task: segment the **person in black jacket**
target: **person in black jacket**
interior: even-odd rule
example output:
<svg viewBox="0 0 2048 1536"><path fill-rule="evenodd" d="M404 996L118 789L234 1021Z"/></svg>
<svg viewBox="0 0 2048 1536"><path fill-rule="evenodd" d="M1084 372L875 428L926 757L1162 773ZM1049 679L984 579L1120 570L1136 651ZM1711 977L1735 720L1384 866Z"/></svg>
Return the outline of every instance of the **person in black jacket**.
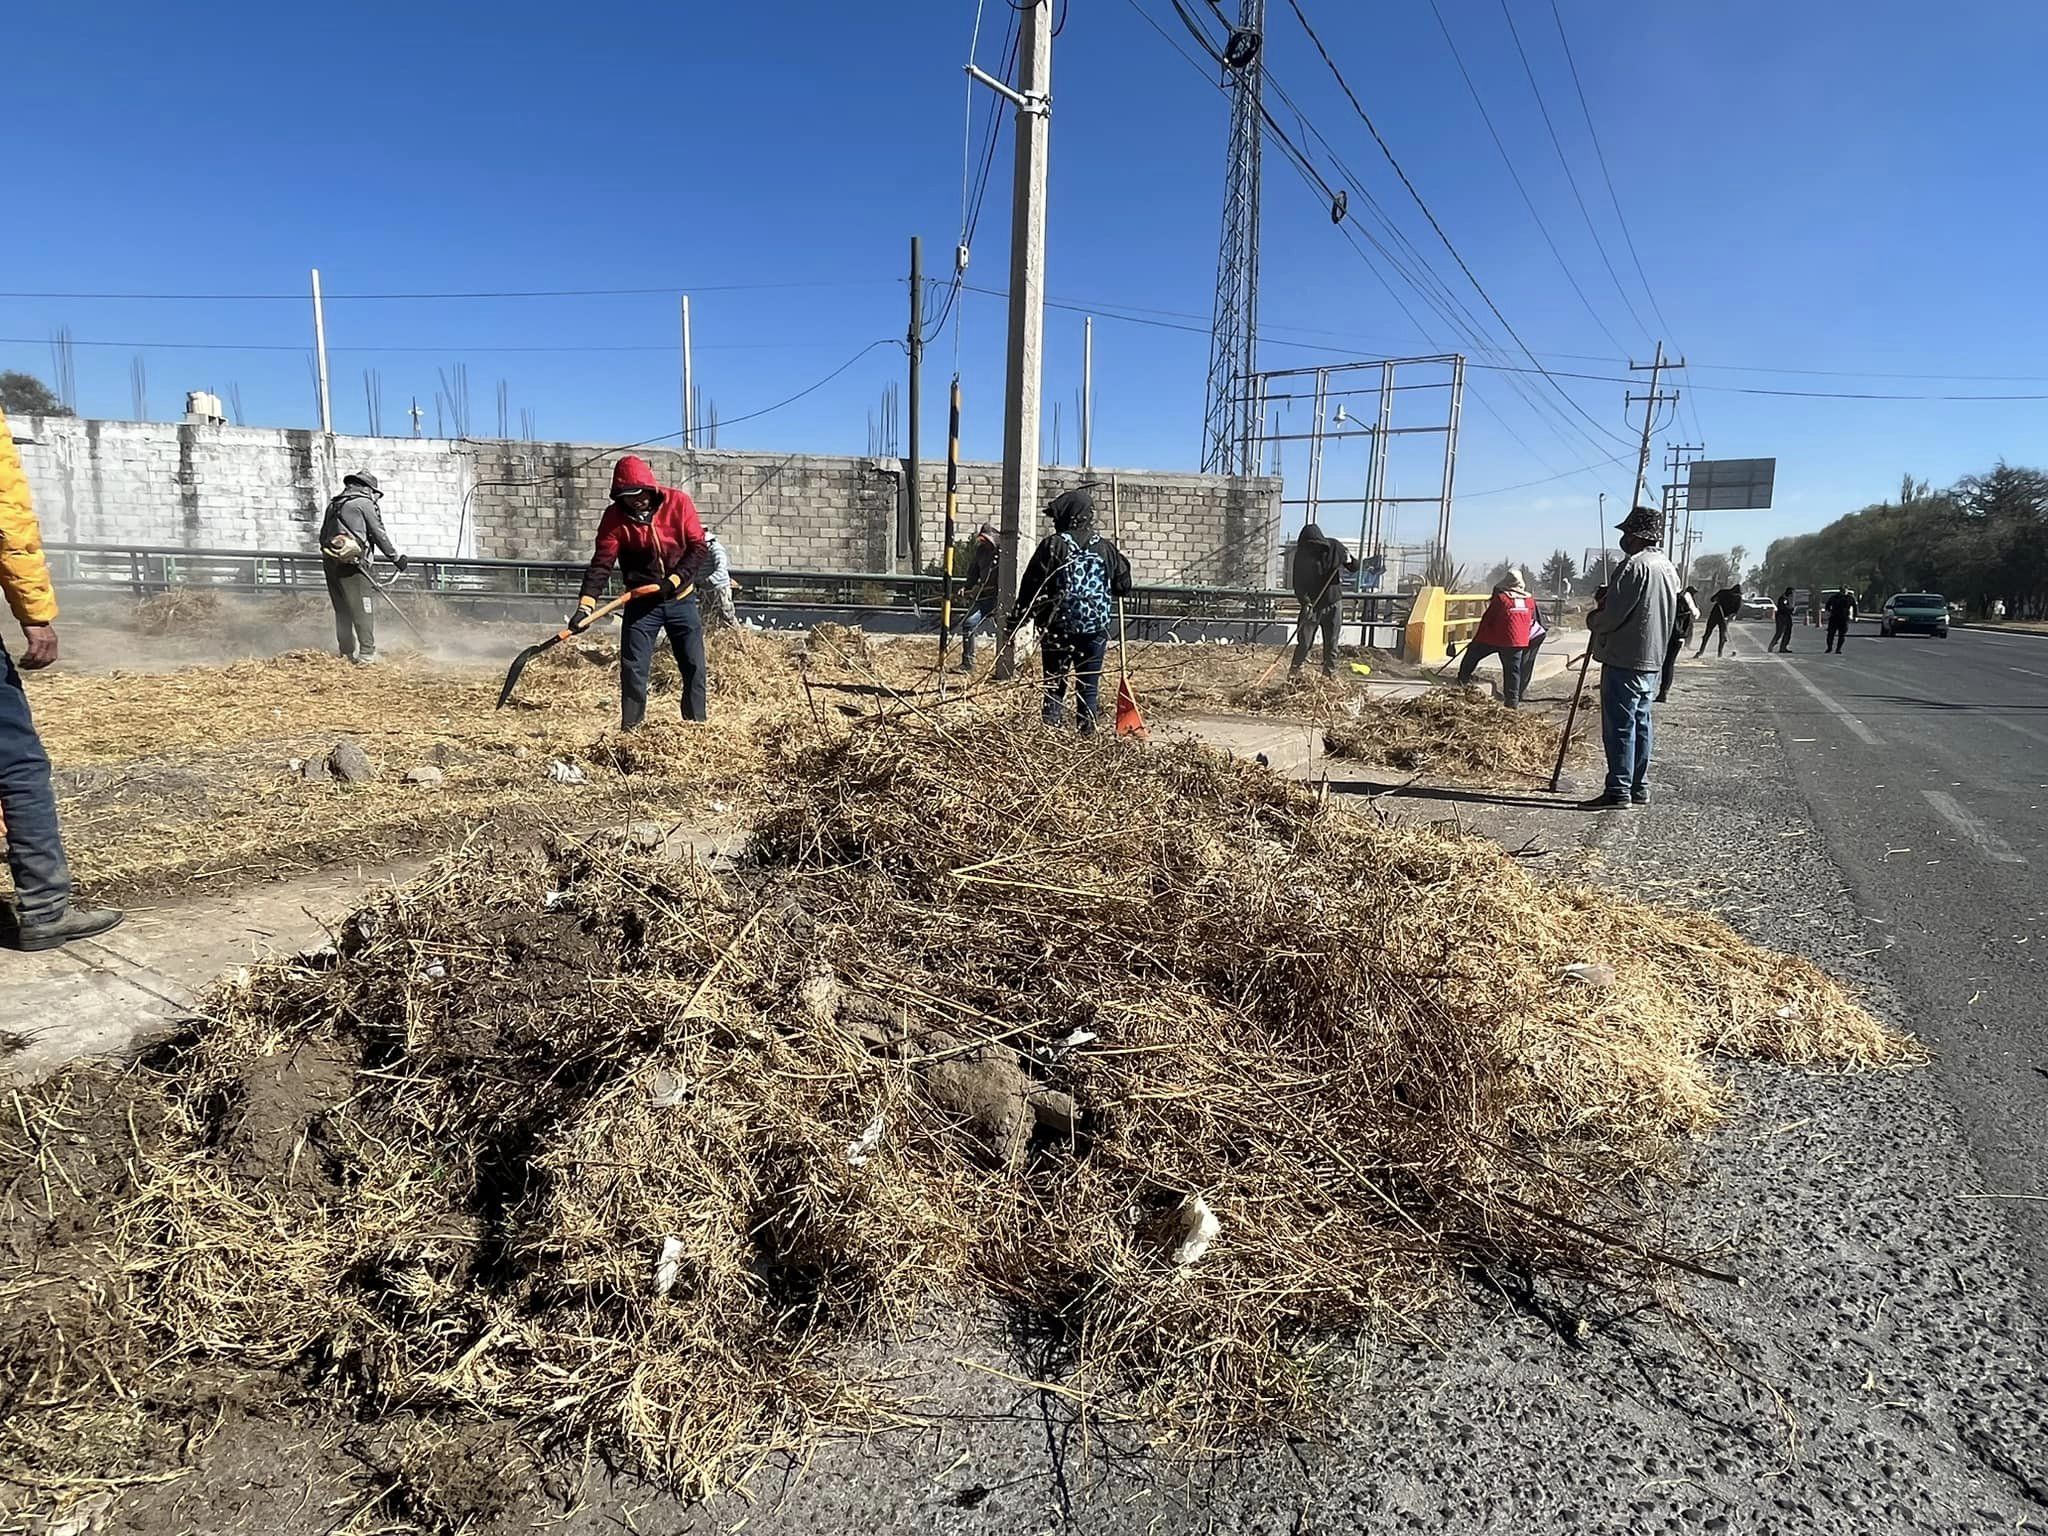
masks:
<svg viewBox="0 0 2048 1536"><path fill-rule="evenodd" d="M1358 559L1343 542L1326 534L1312 521L1303 526L1295 547L1291 585L1298 602L1297 637L1290 674L1300 674L1317 630L1322 636L1322 673L1334 677L1344 575L1358 571Z"/></svg>
<svg viewBox="0 0 2048 1536"><path fill-rule="evenodd" d="M1132 592L1131 565L1113 542L1095 532L1095 509L1091 493L1084 489L1064 493L1047 508L1055 530L1039 543L1023 573L1017 603L1001 636L1006 648L1023 618L1030 617L1040 627L1044 690L1043 720L1049 727L1062 724L1068 674L1073 675L1078 726L1083 735L1095 731L1100 678L1107 646L1114 599Z"/></svg>
<svg viewBox="0 0 2048 1536"><path fill-rule="evenodd" d="M1826 651L1838 654L1842 651L1855 605L1854 595L1845 588L1831 593L1826 604Z"/></svg>
<svg viewBox="0 0 2048 1536"><path fill-rule="evenodd" d="M343 490L329 502L318 535L326 584L334 614L339 655L355 664L366 666L377 663L374 627L374 598L368 566L374 552L380 552L402 572L408 563L391 542L380 514L381 491L375 474L360 470L344 476Z"/></svg>
<svg viewBox="0 0 2048 1536"><path fill-rule="evenodd" d="M955 623L962 633L962 655L957 671L973 673L977 638L994 611L999 557L998 531L994 523L984 522L977 532L971 557L954 598Z"/></svg>
<svg viewBox="0 0 2048 1536"><path fill-rule="evenodd" d="M1794 602L1795 588L1787 587L1775 605L1775 625L1773 638L1766 651L1774 650L1788 654L1796 617Z"/></svg>
<svg viewBox="0 0 2048 1536"><path fill-rule="evenodd" d="M1742 600L1742 587L1733 583L1730 587L1717 591L1711 598L1696 657L1703 656L1707 646L1718 635L1717 656L1725 654L1729 633L1729 621L1740 611Z"/></svg>

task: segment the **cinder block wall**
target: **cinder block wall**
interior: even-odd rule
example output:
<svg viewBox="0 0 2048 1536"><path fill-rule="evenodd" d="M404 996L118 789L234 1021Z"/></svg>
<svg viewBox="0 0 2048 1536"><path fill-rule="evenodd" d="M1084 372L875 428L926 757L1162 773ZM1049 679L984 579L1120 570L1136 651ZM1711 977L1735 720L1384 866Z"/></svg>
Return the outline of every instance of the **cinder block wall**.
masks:
<svg viewBox="0 0 2048 1536"><path fill-rule="evenodd" d="M91 544L263 549L310 548L326 502L353 468L374 470L385 492L383 509L395 542L409 553L507 558L582 559L606 500L616 449L561 443L324 436L310 431L27 417L12 422L47 540ZM687 489L737 565L752 568L889 572L899 567L893 542L905 468L898 459L641 449L659 478ZM1104 532L1113 526L1112 479L1121 509L1122 543L1141 582L1213 585L1269 585L1280 575L1280 482L1149 471L1042 469L1039 513L1027 520L1027 541L1045 530L1042 505L1074 485L1093 483ZM958 526L965 538L984 520L1000 522L1001 466L979 462L962 465ZM928 564L940 555L945 499L943 461L923 466L921 518Z"/></svg>

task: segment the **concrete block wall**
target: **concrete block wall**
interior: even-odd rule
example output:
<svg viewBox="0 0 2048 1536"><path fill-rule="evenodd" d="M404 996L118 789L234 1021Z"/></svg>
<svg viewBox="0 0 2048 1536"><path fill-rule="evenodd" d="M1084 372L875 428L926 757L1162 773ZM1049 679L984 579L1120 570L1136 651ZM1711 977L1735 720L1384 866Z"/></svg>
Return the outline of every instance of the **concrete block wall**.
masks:
<svg viewBox="0 0 2048 1536"><path fill-rule="evenodd" d="M311 431L28 417L11 421L47 540L87 544L283 550L311 548L321 514L346 472L365 467L380 477L385 519L399 548L413 554L572 560L586 557L619 452L588 444L324 436ZM748 568L887 572L897 568L894 531L905 471L900 459L643 449L658 478L688 490L735 565ZM1111 476L1121 498L1123 546L1144 583L1270 585L1280 576L1280 482L1149 471L1042 469L1039 507L1025 525L1029 541L1046 531L1041 508L1064 490L1093 481L1103 530L1111 529ZM1001 466L977 462L962 465L958 527L965 538L985 519L1000 522ZM945 465L923 465L921 510L927 562L939 559L943 524Z"/></svg>
<svg viewBox="0 0 2048 1536"><path fill-rule="evenodd" d="M398 547L468 554L476 551L452 545L456 513L469 486L470 462L443 442L425 440L326 438L314 431L28 417L10 419L46 540L78 543L256 549L300 549L312 546L320 517L343 475L359 465L375 469L384 490L387 522Z"/></svg>
<svg viewBox="0 0 2048 1536"><path fill-rule="evenodd" d="M1120 504L1121 547L1131 561L1135 580L1151 585L1271 586L1280 579L1282 531L1281 482L1276 476L1237 481L1221 476L1100 468L1089 470L1047 467L1040 470L1039 508L1023 524L1027 547L1052 529L1043 509L1060 494L1085 485L1095 493L1100 531L1110 533L1118 520L1114 503ZM1001 523L1001 465L962 464L956 517L958 537L970 539L983 521ZM922 469L920 512L927 558L935 559L942 548L946 474L944 463Z"/></svg>

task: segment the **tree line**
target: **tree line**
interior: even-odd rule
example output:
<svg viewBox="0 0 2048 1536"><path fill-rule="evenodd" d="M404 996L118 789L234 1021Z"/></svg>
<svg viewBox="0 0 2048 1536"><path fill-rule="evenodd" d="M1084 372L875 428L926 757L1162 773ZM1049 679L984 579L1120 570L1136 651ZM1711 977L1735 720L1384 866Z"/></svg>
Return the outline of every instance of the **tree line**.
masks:
<svg viewBox="0 0 2048 1536"><path fill-rule="evenodd" d="M2002 599L2011 618L2048 618L2048 473L2001 463L1987 473L1965 477L1950 489L1932 491L1926 481L1904 476L1898 497L1842 516L1814 533L1778 539L1768 547L1759 577L1764 591L1850 587L1870 610L1898 591L1933 591L1980 614Z"/></svg>

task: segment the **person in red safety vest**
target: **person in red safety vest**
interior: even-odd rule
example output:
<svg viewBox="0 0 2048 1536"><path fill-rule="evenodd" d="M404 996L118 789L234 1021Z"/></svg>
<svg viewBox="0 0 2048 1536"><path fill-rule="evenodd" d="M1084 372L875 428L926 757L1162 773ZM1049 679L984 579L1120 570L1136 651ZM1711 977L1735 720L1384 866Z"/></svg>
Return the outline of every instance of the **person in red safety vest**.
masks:
<svg viewBox="0 0 2048 1536"><path fill-rule="evenodd" d="M1521 573L1511 569L1493 592L1486 611L1461 660L1458 682L1467 684L1480 661L1497 654L1501 659L1503 674L1503 701L1507 708L1519 708L1524 682L1524 653L1530 643L1536 612L1535 598L1526 590Z"/></svg>
<svg viewBox="0 0 2048 1536"><path fill-rule="evenodd" d="M583 579L578 608L568 621L573 631L586 629L615 565L627 587L656 586L658 591L634 600L623 611L621 642L621 730L633 730L644 720L652 660L658 638L666 632L681 675L680 713L686 722L706 720L706 668L702 620L694 586L710 569L711 555L704 528L689 495L658 483L645 460L629 454L618 461L612 478L611 501L600 522L594 552Z"/></svg>

